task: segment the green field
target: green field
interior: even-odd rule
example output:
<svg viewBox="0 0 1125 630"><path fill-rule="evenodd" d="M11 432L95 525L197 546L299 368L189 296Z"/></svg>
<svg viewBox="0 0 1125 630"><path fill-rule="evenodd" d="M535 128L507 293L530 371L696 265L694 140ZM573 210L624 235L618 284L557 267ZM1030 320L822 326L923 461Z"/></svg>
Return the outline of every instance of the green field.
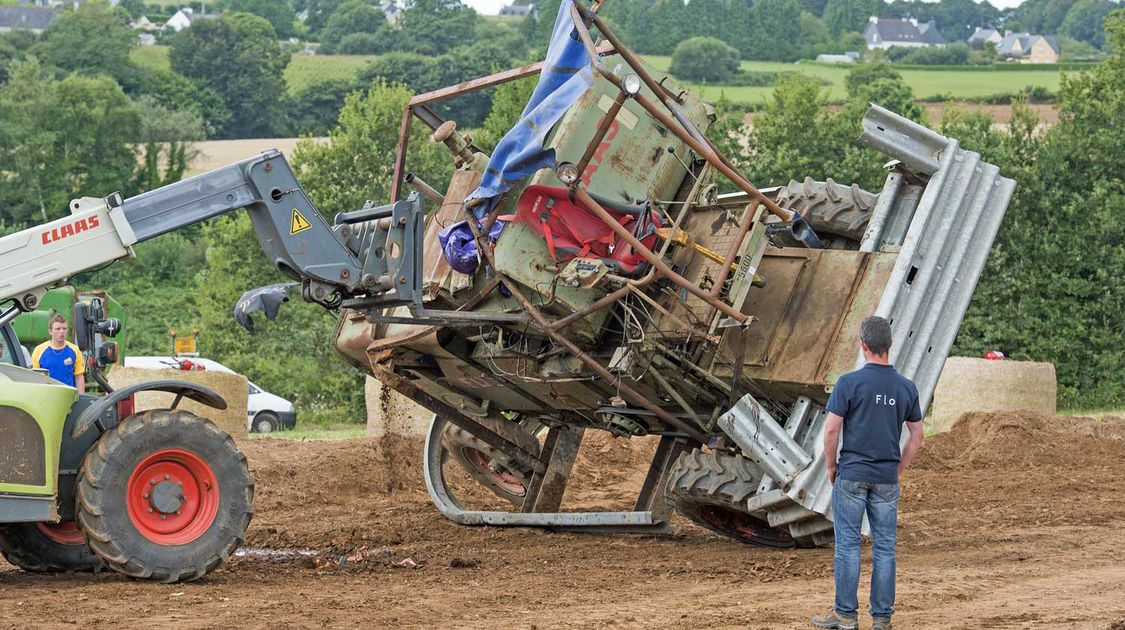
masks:
<svg viewBox="0 0 1125 630"><path fill-rule="evenodd" d="M320 82L336 79L353 79L360 70L377 57L373 55L368 56L352 55L323 55L319 56L293 55L284 73L289 93L294 94Z"/></svg>
<svg viewBox="0 0 1125 630"><path fill-rule="evenodd" d="M137 46L130 52L130 57L133 62L141 66L159 69L170 69L169 51L169 47L165 46Z"/></svg>
<svg viewBox="0 0 1125 630"><path fill-rule="evenodd" d="M374 56L351 56L347 55L313 56L294 54L284 74L289 94L295 94L312 85L332 79L350 79L355 77L358 71L377 57ZM141 46L134 49L131 53L132 60L139 65L156 68L170 69L169 48L165 46Z"/></svg>
<svg viewBox="0 0 1125 630"><path fill-rule="evenodd" d="M1059 88L1060 74L1058 70L998 70L994 71L958 70L923 70L911 68L898 70L918 98L924 100L945 100L945 96L957 99L973 99L1017 92L1028 86L1042 86L1053 92ZM844 78L850 66L750 61L742 61L741 68L752 71L801 72L824 79L832 84L827 86L830 99L839 100L845 98ZM709 101L717 99L721 93L733 102L762 103L772 91L773 87L729 87L688 84L692 91ZM646 61L657 69L666 71L672 59L667 56L645 56Z"/></svg>

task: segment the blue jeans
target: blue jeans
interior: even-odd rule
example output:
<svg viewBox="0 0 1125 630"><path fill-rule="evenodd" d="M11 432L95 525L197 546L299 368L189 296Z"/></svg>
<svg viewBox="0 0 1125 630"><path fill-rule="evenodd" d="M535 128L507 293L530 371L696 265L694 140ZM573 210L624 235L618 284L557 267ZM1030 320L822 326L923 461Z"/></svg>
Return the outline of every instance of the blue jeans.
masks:
<svg viewBox="0 0 1125 630"><path fill-rule="evenodd" d="M873 563L870 596L871 616L889 618L894 614L896 561L895 548L898 500L900 492L898 483L879 483L861 482L838 478L833 486L832 499L835 540L834 574L835 578L835 610L842 615L856 616L858 607L857 591L860 571L860 536L863 517L866 512L869 521L872 541Z"/></svg>

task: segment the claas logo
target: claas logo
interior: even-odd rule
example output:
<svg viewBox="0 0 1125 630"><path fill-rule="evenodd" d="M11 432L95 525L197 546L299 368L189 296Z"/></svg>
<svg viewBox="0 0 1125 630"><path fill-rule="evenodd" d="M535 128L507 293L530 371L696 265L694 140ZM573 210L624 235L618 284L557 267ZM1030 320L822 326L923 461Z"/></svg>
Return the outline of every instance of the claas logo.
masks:
<svg viewBox="0 0 1125 630"><path fill-rule="evenodd" d="M44 245L52 243L85 231L97 228L100 224L99 218L95 215L45 231L41 234L41 238Z"/></svg>

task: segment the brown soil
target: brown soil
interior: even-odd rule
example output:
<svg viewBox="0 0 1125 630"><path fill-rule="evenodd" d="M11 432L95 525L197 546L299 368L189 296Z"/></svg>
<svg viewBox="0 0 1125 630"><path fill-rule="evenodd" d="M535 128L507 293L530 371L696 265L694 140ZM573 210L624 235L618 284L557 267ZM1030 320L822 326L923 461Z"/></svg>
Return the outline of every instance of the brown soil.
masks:
<svg viewBox="0 0 1125 630"><path fill-rule="evenodd" d="M520 529L466 528L445 521L430 504L419 474L420 443L399 437L338 442L244 441L257 482L257 512L247 545L263 551L235 559L197 584L159 585L131 582L115 575L37 576L0 568L0 627L61 627L99 625L152 628L426 627L708 627L799 628L830 604L832 588L831 550L775 551L741 546L677 520L673 536L579 535ZM950 433L930 438L903 485L899 541L898 626L927 628L1125 628L1125 444L1122 419L1003 414L966 415ZM587 440L568 499L573 504L621 508L641 481L652 441L626 442L595 433ZM484 491L464 492L466 500L500 506ZM308 557L284 551L309 549Z"/></svg>

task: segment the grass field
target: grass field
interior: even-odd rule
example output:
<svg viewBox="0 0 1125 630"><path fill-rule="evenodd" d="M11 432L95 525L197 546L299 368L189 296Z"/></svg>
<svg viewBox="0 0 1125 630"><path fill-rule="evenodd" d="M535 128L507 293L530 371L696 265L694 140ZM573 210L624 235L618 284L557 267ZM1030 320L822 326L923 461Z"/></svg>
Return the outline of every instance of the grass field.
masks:
<svg viewBox="0 0 1125 630"><path fill-rule="evenodd" d="M169 47L165 46L137 46L131 51L130 56L131 60L138 65L148 67L159 69L170 69Z"/></svg>
<svg viewBox="0 0 1125 630"><path fill-rule="evenodd" d="M350 79L355 77L359 70L376 58L376 56L344 55L320 56L294 55L286 69L284 74L290 94L295 94L317 83L335 79Z"/></svg>
<svg viewBox="0 0 1125 630"><path fill-rule="evenodd" d="M311 56L298 54L293 55L284 75L289 93L294 95L312 85L334 79L347 79L354 78L357 72L376 57L368 56L335 55L331 56ZM140 46L131 51L131 57L134 62L143 66L166 69L170 68L169 51L168 46Z"/></svg>
<svg viewBox="0 0 1125 630"><path fill-rule="evenodd" d="M1026 86L1041 86L1056 92L1060 83L1060 73L1056 70L1022 70L974 71L901 69L900 73L919 99L972 99L1020 91ZM837 100L845 98L844 78L849 70L849 66L826 66L818 64L799 64L776 62L742 61L742 69L754 71L790 72L797 71L821 78L832 84L827 86L830 99ZM772 91L773 87L737 87L687 85L707 101L713 101L723 94L730 100L735 102L762 103ZM646 61L658 70L667 70L672 59L666 56L645 56Z"/></svg>

